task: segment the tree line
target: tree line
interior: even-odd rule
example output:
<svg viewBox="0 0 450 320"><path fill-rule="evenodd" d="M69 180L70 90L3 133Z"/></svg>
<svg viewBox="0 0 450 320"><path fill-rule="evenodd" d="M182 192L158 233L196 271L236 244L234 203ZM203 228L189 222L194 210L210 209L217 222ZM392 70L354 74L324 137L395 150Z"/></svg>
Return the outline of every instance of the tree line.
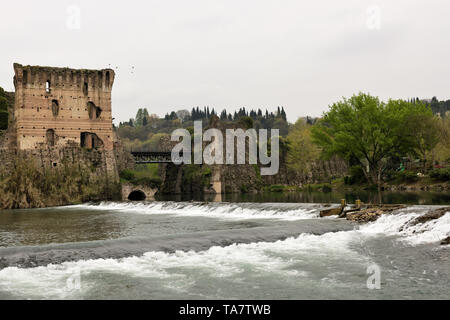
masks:
<svg viewBox="0 0 450 320"><path fill-rule="evenodd" d="M160 118L154 114L150 114L147 108L142 108L138 109L136 116L128 121L119 123L118 132L126 147L133 150L157 151L161 139L170 135L176 129L181 128L192 129L195 121L202 121L205 127L208 125L210 120L213 116L217 116L223 123L238 123L247 128L264 129L270 129L275 128L280 130L280 135L285 136L288 134L290 125L287 120L287 116L284 107L277 107L275 111L270 112L266 109L264 113L261 109L248 109L241 107L233 113L229 113L224 109L219 115L214 109L207 106L202 108L196 107L189 111L185 109L171 112Z"/></svg>

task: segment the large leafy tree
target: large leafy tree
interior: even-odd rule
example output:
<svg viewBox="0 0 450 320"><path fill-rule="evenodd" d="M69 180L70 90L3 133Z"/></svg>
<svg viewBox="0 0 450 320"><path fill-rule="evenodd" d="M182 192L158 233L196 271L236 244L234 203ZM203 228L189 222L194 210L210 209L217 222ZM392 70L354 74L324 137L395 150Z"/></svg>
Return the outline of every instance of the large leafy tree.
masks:
<svg viewBox="0 0 450 320"><path fill-rule="evenodd" d="M359 162L369 183L381 185L381 175L389 158L403 156L416 152L418 147L417 138L420 130L413 130L414 124L425 119L429 119L433 117L431 110L426 106L420 103L414 103L401 100L390 100L386 103L382 102L377 98L368 94L361 93L331 105L329 110L312 130L312 135L315 142L322 147L325 156L339 155L347 159L354 159Z"/></svg>

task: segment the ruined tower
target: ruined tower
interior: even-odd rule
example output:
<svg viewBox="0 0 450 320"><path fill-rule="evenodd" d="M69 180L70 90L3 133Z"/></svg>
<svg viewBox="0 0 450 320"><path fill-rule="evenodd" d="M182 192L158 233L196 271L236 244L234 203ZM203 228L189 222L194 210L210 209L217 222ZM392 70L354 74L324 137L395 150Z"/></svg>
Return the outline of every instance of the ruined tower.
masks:
<svg viewBox="0 0 450 320"><path fill-rule="evenodd" d="M99 148L108 151L113 151L113 135L111 105L111 95L115 74L112 69L94 70L78 70L66 68L59 68L35 66L23 66L18 63L14 64L15 105L14 118L18 150L32 150L47 147L63 147L71 142L88 149Z"/></svg>

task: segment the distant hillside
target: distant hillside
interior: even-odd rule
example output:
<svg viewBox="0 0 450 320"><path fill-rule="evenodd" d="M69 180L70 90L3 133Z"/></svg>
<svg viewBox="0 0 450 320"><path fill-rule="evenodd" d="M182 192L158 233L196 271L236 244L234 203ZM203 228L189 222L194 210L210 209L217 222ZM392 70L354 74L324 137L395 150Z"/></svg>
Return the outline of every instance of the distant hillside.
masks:
<svg viewBox="0 0 450 320"><path fill-rule="evenodd" d="M160 142L162 138L166 137L176 129L183 128L193 132L194 121L202 121L205 129L209 124L210 119L214 116L219 117L220 121L225 124L234 123L239 123L242 127L260 129L279 129L281 136L285 137L289 131L289 126L284 108L278 107L275 112L263 111L261 109L253 110L248 110L242 108L232 114L228 113L224 109L219 115L215 110L208 107L201 109L197 107L192 109L192 111L184 110L174 111L168 114L163 118L150 114L146 108L139 109L134 119L131 119L127 122L121 122L118 129L118 133L127 149L153 151L158 151Z"/></svg>

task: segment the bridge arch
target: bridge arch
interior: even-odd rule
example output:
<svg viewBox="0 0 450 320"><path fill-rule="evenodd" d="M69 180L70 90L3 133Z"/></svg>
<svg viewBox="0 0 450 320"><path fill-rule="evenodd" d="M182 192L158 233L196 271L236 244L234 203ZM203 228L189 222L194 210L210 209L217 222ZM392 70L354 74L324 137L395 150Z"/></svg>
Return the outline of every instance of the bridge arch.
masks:
<svg viewBox="0 0 450 320"><path fill-rule="evenodd" d="M133 190L128 196L128 200L133 201L142 201L146 200L147 197L145 193L141 190Z"/></svg>
<svg viewBox="0 0 450 320"><path fill-rule="evenodd" d="M130 183L125 182L121 184L122 198L123 202L128 200L133 201L145 201L143 200L149 201L154 200L154 197L158 190L157 188L153 188L143 185L134 185Z"/></svg>

